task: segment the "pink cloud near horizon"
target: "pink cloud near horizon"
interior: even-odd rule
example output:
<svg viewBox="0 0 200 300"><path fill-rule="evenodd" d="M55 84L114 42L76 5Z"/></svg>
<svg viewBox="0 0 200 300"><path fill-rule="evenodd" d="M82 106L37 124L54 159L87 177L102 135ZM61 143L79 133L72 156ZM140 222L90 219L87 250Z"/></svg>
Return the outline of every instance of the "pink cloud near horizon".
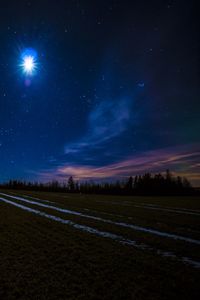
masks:
<svg viewBox="0 0 200 300"><path fill-rule="evenodd" d="M127 158L118 162L103 166L81 165L73 165L69 163L66 163L47 171L41 171L38 175L41 180L46 181L55 179L60 181L66 179L70 176L73 176L77 180L101 180L101 181L109 179L123 179L132 176L142 174L146 172L156 173L163 172L168 169L174 173L172 174L183 176L188 178L194 186L200 186L200 146L196 144L188 146L179 146L148 151Z"/></svg>

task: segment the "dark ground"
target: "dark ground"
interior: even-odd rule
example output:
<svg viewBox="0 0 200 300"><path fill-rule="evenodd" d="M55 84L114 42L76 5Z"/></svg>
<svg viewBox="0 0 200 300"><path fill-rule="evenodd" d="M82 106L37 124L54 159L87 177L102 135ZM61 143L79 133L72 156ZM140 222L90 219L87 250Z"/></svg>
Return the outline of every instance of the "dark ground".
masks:
<svg viewBox="0 0 200 300"><path fill-rule="evenodd" d="M189 257L193 260L200 261L199 245L158 236L82 217L56 212L51 209L28 204L15 199L0 195L1 197L65 219L69 219L79 224L86 225L100 230L122 235L127 238L150 245L155 249L166 251L173 251L177 256L176 258L164 257L153 251L138 249L132 246L124 245L110 239L96 236L57 222L36 215L0 201L0 299L110 299L198 299L200 290L199 286L200 270L180 260L181 257ZM196 197L168 198L127 197L59 194L21 191L17 193L56 202L50 205L58 206L114 221L129 223L191 238L200 241L200 214L200 199ZM166 210L149 209L146 205L158 205ZM181 209L182 213L167 210L170 206L171 210ZM195 210L197 215L186 213ZM4 193L17 192L13 191L4 191Z"/></svg>

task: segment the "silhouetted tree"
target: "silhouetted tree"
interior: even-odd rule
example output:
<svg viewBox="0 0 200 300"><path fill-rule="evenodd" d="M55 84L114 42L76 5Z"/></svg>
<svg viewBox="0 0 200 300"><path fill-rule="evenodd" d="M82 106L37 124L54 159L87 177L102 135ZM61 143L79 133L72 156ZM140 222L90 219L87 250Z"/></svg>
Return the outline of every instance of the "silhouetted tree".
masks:
<svg viewBox="0 0 200 300"><path fill-rule="evenodd" d="M72 176L70 176L68 180L68 184L67 185L70 192L74 192L75 190L75 184Z"/></svg>
<svg viewBox="0 0 200 300"><path fill-rule="evenodd" d="M96 183L91 181L89 182L82 182L80 183L74 180L72 176L70 176L67 182L61 183L56 180L48 183L33 182L29 182L17 180L10 180L6 183L0 185L1 188L24 190L46 191L53 192L63 192L103 194L111 194L124 195L128 194L139 195L181 195L198 194L197 190L193 189L189 181L185 178L178 176L174 178L168 169L165 175L157 174L153 175L149 173L143 175L135 176L134 180L131 175L126 182L119 182L121 181L112 182Z"/></svg>
<svg viewBox="0 0 200 300"><path fill-rule="evenodd" d="M130 176L127 181L125 185L125 188L128 194L129 193L130 194L133 190L133 178L134 177Z"/></svg>

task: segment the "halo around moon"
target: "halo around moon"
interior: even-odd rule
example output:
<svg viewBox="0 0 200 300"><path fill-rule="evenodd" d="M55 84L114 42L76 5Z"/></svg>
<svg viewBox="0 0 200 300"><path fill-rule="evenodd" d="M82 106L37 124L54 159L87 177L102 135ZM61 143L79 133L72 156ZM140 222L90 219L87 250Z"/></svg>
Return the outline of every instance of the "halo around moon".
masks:
<svg viewBox="0 0 200 300"><path fill-rule="evenodd" d="M21 55L21 63L20 65L22 69L24 74L27 76L31 76L35 74L37 67L37 53L34 49L30 48L28 48L23 51Z"/></svg>

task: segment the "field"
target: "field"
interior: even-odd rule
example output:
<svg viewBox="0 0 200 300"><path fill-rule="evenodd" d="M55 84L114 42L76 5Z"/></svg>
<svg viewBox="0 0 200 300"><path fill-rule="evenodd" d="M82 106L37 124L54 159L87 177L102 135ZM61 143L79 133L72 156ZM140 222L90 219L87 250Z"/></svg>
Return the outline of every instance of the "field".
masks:
<svg viewBox="0 0 200 300"><path fill-rule="evenodd" d="M0 299L110 299L178 299L199 299L200 285L200 199L196 197L133 197L69 194L1 190L0 196Z"/></svg>

